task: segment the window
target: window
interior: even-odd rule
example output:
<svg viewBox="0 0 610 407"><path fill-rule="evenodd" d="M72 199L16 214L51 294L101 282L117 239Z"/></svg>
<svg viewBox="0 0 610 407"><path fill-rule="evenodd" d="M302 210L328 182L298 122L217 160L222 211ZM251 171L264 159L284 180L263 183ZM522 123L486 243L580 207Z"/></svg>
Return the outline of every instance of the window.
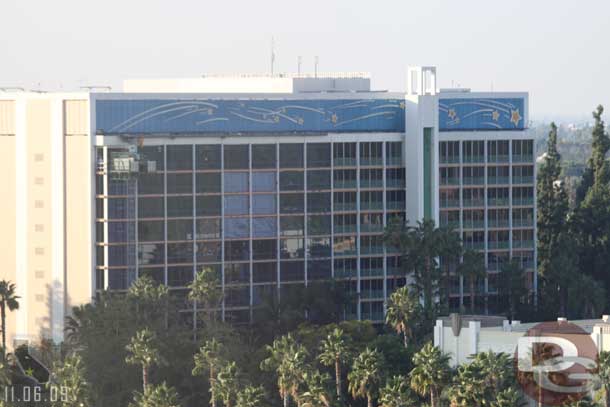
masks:
<svg viewBox="0 0 610 407"><path fill-rule="evenodd" d="M161 284L165 284L165 277L164 268L162 267L149 267L145 268L140 268L139 271L139 276L147 276L153 279L156 283Z"/></svg>
<svg viewBox="0 0 610 407"><path fill-rule="evenodd" d="M230 284L249 283L250 279L250 265L247 263L229 263L225 265L225 283Z"/></svg>
<svg viewBox="0 0 610 407"><path fill-rule="evenodd" d="M127 242L128 240L132 240L135 236L135 226L133 222L108 222L108 243L112 243Z"/></svg>
<svg viewBox="0 0 610 407"><path fill-rule="evenodd" d="M250 254L249 241L225 241L225 261L242 261L249 260Z"/></svg>
<svg viewBox="0 0 610 407"><path fill-rule="evenodd" d="M142 242L153 241L161 241L165 240L164 233L164 221L138 221L138 240Z"/></svg>
<svg viewBox="0 0 610 407"><path fill-rule="evenodd" d="M289 261L291 262L282 261L280 264L280 282L297 281L304 281L304 262L300 261Z"/></svg>
<svg viewBox="0 0 610 407"><path fill-rule="evenodd" d="M167 145L167 168L169 171L174 170L192 170L193 166L192 145Z"/></svg>
<svg viewBox="0 0 610 407"><path fill-rule="evenodd" d="M167 220L167 240L176 241L185 241L193 239L193 223L191 218L186 220Z"/></svg>
<svg viewBox="0 0 610 407"><path fill-rule="evenodd" d="M274 239L270 240L269 239L265 240L253 240L252 243L253 260L262 260L275 259L277 256L277 241Z"/></svg>
<svg viewBox="0 0 610 407"><path fill-rule="evenodd" d="M108 246L108 266L112 267L121 266L127 266L127 246Z"/></svg>
<svg viewBox="0 0 610 407"><path fill-rule="evenodd" d="M304 188L304 173L299 171L284 171L280 173L280 191L302 191Z"/></svg>
<svg viewBox="0 0 610 407"><path fill-rule="evenodd" d="M308 216L307 219L308 235L331 235L331 217L323 215L316 215L314 216Z"/></svg>
<svg viewBox="0 0 610 407"><path fill-rule="evenodd" d="M178 196L176 197L167 197L167 217L193 217L193 198L190 196Z"/></svg>
<svg viewBox="0 0 610 407"><path fill-rule="evenodd" d="M277 281L277 262L265 262L263 263L253 263L252 267L253 281L254 283L273 282Z"/></svg>
<svg viewBox="0 0 610 407"><path fill-rule="evenodd" d="M128 199L124 198L110 198L106 201L108 201L108 219L126 219L128 216L128 203L129 205Z"/></svg>
<svg viewBox="0 0 610 407"><path fill-rule="evenodd" d="M331 193L309 193L307 196L307 213L320 212L330 212L331 208Z"/></svg>
<svg viewBox="0 0 610 407"><path fill-rule="evenodd" d="M444 141L439 143L439 159L441 163L459 163L459 141Z"/></svg>
<svg viewBox="0 0 610 407"><path fill-rule="evenodd" d="M334 260L334 269L335 277L340 278L348 277L349 278L357 278L357 260L353 258L341 258Z"/></svg>
<svg viewBox="0 0 610 407"><path fill-rule="evenodd" d="M196 239L200 240L211 239L221 239L221 219L217 218L209 218L207 219L198 219L196 222Z"/></svg>
<svg viewBox="0 0 610 407"><path fill-rule="evenodd" d="M229 239L234 238L245 238L249 237L249 223L250 219L245 217L241 218L234 218L226 218L224 222L225 230L224 228L225 237Z"/></svg>
<svg viewBox="0 0 610 407"><path fill-rule="evenodd" d="M330 143L308 143L307 146L307 165L309 168L322 167L330 167Z"/></svg>
<svg viewBox="0 0 610 407"><path fill-rule="evenodd" d="M167 263L193 263L193 247L192 243L167 243Z"/></svg>
<svg viewBox="0 0 610 407"><path fill-rule="evenodd" d="M140 243L138 246L138 264L141 266L159 264L163 264L165 259L165 244L161 243Z"/></svg>
<svg viewBox="0 0 610 407"><path fill-rule="evenodd" d="M360 215L361 228L361 232L379 232L383 231L383 213L364 213Z"/></svg>
<svg viewBox="0 0 610 407"><path fill-rule="evenodd" d="M168 267L167 273L168 285L172 287L184 287L188 285L192 282L193 278L193 270L192 266L179 266L177 267Z"/></svg>
<svg viewBox="0 0 610 407"><path fill-rule="evenodd" d="M197 169L221 169L221 145L196 145L196 163Z"/></svg>
<svg viewBox="0 0 610 407"><path fill-rule="evenodd" d="M246 172L225 172L224 177L224 192L227 193L244 192L248 192L249 186L249 174Z"/></svg>
<svg viewBox="0 0 610 407"><path fill-rule="evenodd" d="M252 144L252 168L258 169L271 168L276 168L276 145L273 144L265 145Z"/></svg>
<svg viewBox="0 0 610 407"><path fill-rule="evenodd" d="M290 238L286 239L280 239L280 257L283 259L287 259L304 258L304 240L299 238Z"/></svg>
<svg viewBox="0 0 610 407"><path fill-rule="evenodd" d="M370 254L383 253L383 246L384 248L383 240L383 236L375 235L369 235L365 236L360 236L360 244L361 254Z"/></svg>
<svg viewBox="0 0 610 407"><path fill-rule="evenodd" d="M147 173L143 173L139 175L137 185L138 183L138 195L145 195L164 194L164 178L163 174ZM123 194L127 195L127 191L125 187ZM127 185L122 183L121 185L126 187Z"/></svg>
<svg viewBox="0 0 610 407"><path fill-rule="evenodd" d="M280 232L281 236L300 236L304 235L304 216L282 216L280 219Z"/></svg>
<svg viewBox="0 0 610 407"><path fill-rule="evenodd" d="M383 170L379 169L360 169L360 187L364 188L383 187Z"/></svg>
<svg viewBox="0 0 610 407"><path fill-rule="evenodd" d="M197 216L221 216L221 195L216 196L197 196L196 199L197 210L196 212Z"/></svg>
<svg viewBox="0 0 610 407"><path fill-rule="evenodd" d="M361 210L383 210L383 191L363 191L360 195L360 206Z"/></svg>
<svg viewBox="0 0 610 407"><path fill-rule="evenodd" d="M406 198L406 194L404 190L391 190L386 192L386 205L388 210L403 210L405 207Z"/></svg>
<svg viewBox="0 0 610 407"><path fill-rule="evenodd" d="M224 211L225 215L244 215L248 214L249 210L249 195L229 195L224 197Z"/></svg>
<svg viewBox="0 0 610 407"><path fill-rule="evenodd" d="M334 192L334 210L339 211L343 211L356 210L356 192Z"/></svg>
<svg viewBox="0 0 610 407"><path fill-rule="evenodd" d="M164 146L144 146L139 148L139 153L142 161L154 161L157 171L164 171Z"/></svg>
<svg viewBox="0 0 610 407"><path fill-rule="evenodd" d="M138 218L142 219L145 218L164 218L164 198L138 198Z"/></svg>
<svg viewBox="0 0 610 407"><path fill-rule="evenodd" d="M342 236L340 237L335 237L333 241L333 249L335 256L352 256L357 254L357 245L355 236Z"/></svg>
<svg viewBox="0 0 610 407"><path fill-rule="evenodd" d="M405 168L392 168L386 170L386 184L388 188L405 188Z"/></svg>
<svg viewBox="0 0 610 407"><path fill-rule="evenodd" d="M353 189L357 188L357 170L336 170L333 172L334 184L334 189Z"/></svg>
<svg viewBox="0 0 610 407"><path fill-rule="evenodd" d="M193 183L192 174L182 174L184 173L177 174L167 173L167 194L191 194L193 188L192 181Z"/></svg>
<svg viewBox="0 0 610 407"><path fill-rule="evenodd" d="M331 257L331 245L329 237L316 237L314 238L307 238L307 244L308 256L312 258L321 257Z"/></svg>
<svg viewBox="0 0 610 407"><path fill-rule="evenodd" d="M331 260L313 260L308 262L308 266L307 277L308 281L319 280L327 280L331 278Z"/></svg>
<svg viewBox="0 0 610 407"><path fill-rule="evenodd" d="M280 213L303 213L304 209L304 194L280 194Z"/></svg>
<svg viewBox="0 0 610 407"><path fill-rule="evenodd" d="M276 195L270 194L256 194L252 196L252 213L257 215L266 214L276 214Z"/></svg>
<svg viewBox="0 0 610 407"><path fill-rule="evenodd" d="M307 188L309 191L313 190L317 190L330 189L330 171L322 170L315 171L307 171Z"/></svg>
<svg viewBox="0 0 610 407"><path fill-rule="evenodd" d="M248 145L224 145L224 169L249 169L249 151Z"/></svg>
<svg viewBox="0 0 610 407"><path fill-rule="evenodd" d="M463 154L464 158L462 162L467 163L484 162L484 141L463 141Z"/></svg>
<svg viewBox="0 0 610 407"><path fill-rule="evenodd" d="M253 237L257 238L264 237L275 237L277 233L277 222L275 217L253 217L252 220Z"/></svg>
<svg viewBox="0 0 610 407"><path fill-rule="evenodd" d="M387 165L402 165L402 142L386 142L386 161Z"/></svg>
<svg viewBox="0 0 610 407"><path fill-rule="evenodd" d="M276 176L275 172L252 172L252 192L276 192Z"/></svg>
<svg viewBox="0 0 610 407"><path fill-rule="evenodd" d="M356 143L334 143L333 148L333 154L334 166L355 166L357 162L356 157Z"/></svg>
<svg viewBox="0 0 610 407"><path fill-rule="evenodd" d="M221 254L221 242L203 242L196 244L196 257L198 262L216 262L222 260Z"/></svg>
<svg viewBox="0 0 610 407"><path fill-rule="evenodd" d="M379 142L364 142L360 144L360 165L366 166L375 165L383 165L382 156L383 158L382 147L383 143Z"/></svg>
<svg viewBox="0 0 610 407"><path fill-rule="evenodd" d="M343 215L334 215L334 233L355 233L357 229L357 218L355 214L345 214Z"/></svg>
<svg viewBox="0 0 610 407"><path fill-rule="evenodd" d="M220 172L214 172L210 173L196 173L196 193L217 193L221 192L221 176Z"/></svg>
<svg viewBox="0 0 610 407"><path fill-rule="evenodd" d="M463 210L463 225L464 229L480 229L484 228L484 210Z"/></svg>
<svg viewBox="0 0 610 407"><path fill-rule="evenodd" d="M508 140L492 140L488 142L488 162L508 162L509 156L509 144Z"/></svg>
<svg viewBox="0 0 610 407"><path fill-rule="evenodd" d="M304 153L303 148L303 144L280 144L280 168L303 168L303 159Z"/></svg>

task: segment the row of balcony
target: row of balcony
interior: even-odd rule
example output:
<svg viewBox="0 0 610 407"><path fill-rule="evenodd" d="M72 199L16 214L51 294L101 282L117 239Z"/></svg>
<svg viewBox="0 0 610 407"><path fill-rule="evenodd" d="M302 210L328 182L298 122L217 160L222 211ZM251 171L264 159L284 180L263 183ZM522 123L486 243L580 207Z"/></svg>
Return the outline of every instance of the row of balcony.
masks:
<svg viewBox="0 0 610 407"><path fill-rule="evenodd" d="M472 163L508 163L510 160L509 155L488 155L487 162L484 155L464 155L461 163L459 157L453 156L445 156L447 157L440 156L439 160L441 164L449 164ZM534 156L529 154L524 155L516 154L512 154L512 163L530 163L534 162Z"/></svg>
<svg viewBox="0 0 610 407"><path fill-rule="evenodd" d="M358 159L354 157L342 157L344 158L335 157L333 160L333 165L336 167L353 167L358 165ZM367 158L361 157L359 161L359 166L383 166L383 157L369 157ZM386 165L397 166L401 166L403 161L401 157L386 157Z"/></svg>
<svg viewBox="0 0 610 407"><path fill-rule="evenodd" d="M462 185L507 185L511 184L511 181L509 177L488 177L486 182L484 177L462 177ZM525 184L529 185L534 183L534 176L513 176L512 179L512 184ZM443 186L460 186L460 178L454 177L452 178L441 178L439 183Z"/></svg>
<svg viewBox="0 0 610 407"><path fill-rule="evenodd" d="M500 207L509 206L509 198L489 198L487 201L487 206L492 207ZM485 199L463 199L463 207L485 207ZM460 208L460 199L447 199L440 201L440 208ZM512 203L513 206L532 206L534 203L534 198L513 198Z"/></svg>
<svg viewBox="0 0 610 407"><path fill-rule="evenodd" d="M535 242L532 240L512 240L512 249L533 249L535 246ZM508 250L510 247L510 241L489 241L487 246L488 250ZM475 250L485 250L485 242L472 242L464 241L463 246L468 249Z"/></svg>

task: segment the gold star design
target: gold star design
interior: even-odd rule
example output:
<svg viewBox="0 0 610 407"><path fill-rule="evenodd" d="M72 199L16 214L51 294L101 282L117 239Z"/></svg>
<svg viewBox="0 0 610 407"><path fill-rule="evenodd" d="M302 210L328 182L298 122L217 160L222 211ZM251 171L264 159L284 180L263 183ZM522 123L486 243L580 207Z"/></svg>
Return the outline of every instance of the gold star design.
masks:
<svg viewBox="0 0 610 407"><path fill-rule="evenodd" d="M492 120L497 122L499 118L500 115L498 111L496 110L495 109L492 113Z"/></svg>
<svg viewBox="0 0 610 407"><path fill-rule="evenodd" d="M278 123L280 119L279 116L275 115L277 116L274 116L273 121L274 119L274 122Z"/></svg>
<svg viewBox="0 0 610 407"><path fill-rule="evenodd" d="M457 115L455 111L455 109L449 109L448 112L448 117L452 120L454 120L455 119Z"/></svg>
<svg viewBox="0 0 610 407"><path fill-rule="evenodd" d="M332 114L331 118L331 122L335 124L338 122L338 116L336 114Z"/></svg>
<svg viewBox="0 0 610 407"><path fill-rule="evenodd" d="M405 102L400 102L399 107L400 105L400 109L405 109Z"/></svg>
<svg viewBox="0 0 610 407"><path fill-rule="evenodd" d="M25 371L26 375L33 377L34 373L33 368L29 367L31 368L29 368Z"/></svg>
<svg viewBox="0 0 610 407"><path fill-rule="evenodd" d="M518 125L522 118L520 114L518 109L516 110L512 110L511 108L511 117L510 121L516 126L514 127L518 126Z"/></svg>
<svg viewBox="0 0 610 407"><path fill-rule="evenodd" d="M304 123L304 119L300 117L297 119L297 121L299 125L303 125Z"/></svg>

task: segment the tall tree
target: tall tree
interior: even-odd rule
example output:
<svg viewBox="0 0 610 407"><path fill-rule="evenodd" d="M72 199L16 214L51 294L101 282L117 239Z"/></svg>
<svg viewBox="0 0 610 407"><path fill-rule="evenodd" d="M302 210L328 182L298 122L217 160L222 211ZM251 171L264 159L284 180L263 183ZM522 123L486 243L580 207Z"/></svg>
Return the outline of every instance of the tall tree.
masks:
<svg viewBox="0 0 610 407"><path fill-rule="evenodd" d="M53 407L79 407L91 405L91 392L90 385L85 378L85 367L81 356L76 354L67 357L61 362L56 362L53 367L51 380L46 386L55 386L62 389L66 392L65 397L61 397L56 401L51 403Z"/></svg>
<svg viewBox="0 0 610 407"><path fill-rule="evenodd" d="M218 370L224 363L224 346L214 338L204 343L194 357L194 367L192 371L192 375L202 375L207 371L209 374L210 396L210 403L212 407L216 407L216 400L217 396L215 393L215 383Z"/></svg>
<svg viewBox="0 0 610 407"><path fill-rule="evenodd" d="M441 391L449 381L450 370L449 363L449 356L442 353L440 349L432 345L432 343L427 343L422 349L413 356L413 361L414 367L410 373L411 380L410 383L412 389L419 394L423 396L430 395L430 407L438 407L440 402L439 397Z"/></svg>
<svg viewBox="0 0 610 407"><path fill-rule="evenodd" d="M602 386L604 390L604 399L606 407L610 407L610 352L606 351L601 351L598 356L598 362L597 360L598 370L598 376L600 380Z"/></svg>
<svg viewBox="0 0 610 407"><path fill-rule="evenodd" d="M481 369L478 365L472 363L468 363L463 365L458 366L457 371L452 384L447 391L447 395L450 401L451 407L479 407L487 404L489 400L487 399L485 391L485 385L483 375Z"/></svg>
<svg viewBox="0 0 610 407"><path fill-rule="evenodd" d="M353 398L367 398L367 407L373 407L373 403L378 394L383 378L383 356L379 351L368 348L357 356L353 363L352 369L348 375L349 390Z"/></svg>
<svg viewBox="0 0 610 407"><path fill-rule="evenodd" d="M592 113L594 120L594 124L592 132L592 149L591 154L577 190L577 203L582 202L596 180L607 183L610 182L610 174L607 173L607 162L606 158L610 147L610 137L605 129L605 124L601 117L604 111L603 105L599 105L596 110Z"/></svg>
<svg viewBox="0 0 610 407"><path fill-rule="evenodd" d="M234 401L237 395L238 387L238 377L239 373L235 362L229 362L219 370L215 381L213 385L214 387L214 394L218 396L223 402L225 407L232 407Z"/></svg>
<svg viewBox="0 0 610 407"><path fill-rule="evenodd" d="M137 393L134 402L130 403L129 407L180 407L180 404L178 400L178 395L175 389L165 383L165 382L157 386L150 386L141 393Z"/></svg>
<svg viewBox="0 0 610 407"><path fill-rule="evenodd" d="M406 377L401 375L394 376L387 381L384 387L380 389L379 407L414 407L419 406L419 402L415 398L410 389Z"/></svg>
<svg viewBox="0 0 610 407"><path fill-rule="evenodd" d="M511 259L510 261L503 264L498 277L498 296L505 302L508 313L511 320L516 319L518 308L527 295L527 289L525 283L525 278L524 271L519 263L516 259Z"/></svg>
<svg viewBox="0 0 610 407"><path fill-rule="evenodd" d="M332 398L331 394L333 390L329 390L330 376L326 373L322 373L316 370L305 372L303 377L306 387L306 391L301 394L299 402L301 407L331 407Z"/></svg>
<svg viewBox="0 0 610 407"><path fill-rule="evenodd" d="M518 390L513 387L509 387L497 393L495 400L491 402L490 407L522 407L527 405L524 400L519 390Z"/></svg>
<svg viewBox="0 0 610 407"><path fill-rule="evenodd" d="M217 309L220 305L222 301L222 291L220 287L220 281L215 271L209 267L204 267L201 271L196 273L195 277L191 284L187 287L189 290L188 299L194 302L198 311L200 306L204 311L203 315L207 316L207 322L216 321ZM196 335L198 318L196 317L194 321L194 338L196 341ZM196 316L200 314L196 313Z"/></svg>
<svg viewBox="0 0 610 407"><path fill-rule="evenodd" d="M152 366L161 363L161 356L156 344L156 335L147 328L136 333L136 335L132 338L130 343L126 346L126 350L131 354L126 357L126 363L130 364L139 365L142 367L142 381L144 393L146 392L148 385L149 370Z"/></svg>
<svg viewBox="0 0 610 407"><path fill-rule="evenodd" d="M3 280L0 283L0 314L2 334L2 360L6 361L6 310L12 311L19 309L19 303L18 301L20 297L16 295L16 288L15 284L9 281Z"/></svg>
<svg viewBox="0 0 610 407"><path fill-rule="evenodd" d="M403 263L407 274L412 274L415 288L423 300L423 310L426 321L433 321L435 317L435 311L434 298L438 293L439 284L441 275L438 262L438 258L445 256L453 256L459 248L459 239L450 238L449 234L456 233L447 229L437 229L433 220L418 221L416 226L411 226L399 219L393 219L386 229L384 236L386 244L399 250L403 258Z"/></svg>
<svg viewBox="0 0 610 407"><path fill-rule="evenodd" d="M482 253L472 250L466 250L463 254L462 259L457 270L459 275L469 282L470 300L470 309L473 315L475 311L475 289L477 280L484 279L487 275L485 264L484 256Z"/></svg>
<svg viewBox="0 0 610 407"><path fill-rule="evenodd" d="M236 404L235 407L258 407L262 405L265 397L265 393L263 387L256 387L249 385L242 390L237 394Z"/></svg>
<svg viewBox="0 0 610 407"><path fill-rule="evenodd" d="M412 338L414 327L419 323L419 319L421 312L421 307L417 295L406 286L403 286L390 295L387 305L386 320L386 324L392 327L398 334L402 334L404 347L407 348L409 340Z"/></svg>
<svg viewBox="0 0 610 407"><path fill-rule="evenodd" d="M334 367L335 371L335 375L336 395L340 400L342 396L342 365L348 361L349 357L349 350L344 332L340 328L336 328L321 341L319 359L324 366L330 367Z"/></svg>

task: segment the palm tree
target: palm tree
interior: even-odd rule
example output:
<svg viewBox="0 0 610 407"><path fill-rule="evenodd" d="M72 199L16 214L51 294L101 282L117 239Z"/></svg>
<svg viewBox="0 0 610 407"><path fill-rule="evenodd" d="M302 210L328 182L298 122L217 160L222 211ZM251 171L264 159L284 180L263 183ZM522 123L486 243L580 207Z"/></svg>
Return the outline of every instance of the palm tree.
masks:
<svg viewBox="0 0 610 407"><path fill-rule="evenodd" d="M450 401L452 407L473 407L487 405L489 400L486 397L486 390L483 375L480 367L473 363L458 366L457 374L454 378L453 383L449 388L447 392L447 396Z"/></svg>
<svg viewBox="0 0 610 407"><path fill-rule="evenodd" d="M6 308L8 307L9 311L13 311L19 309L19 304L18 300L20 297L16 295L16 288L15 284L9 281L3 280L0 283L0 312L2 335L2 360L6 361Z"/></svg>
<svg viewBox="0 0 610 407"><path fill-rule="evenodd" d="M219 397L223 402L225 407L231 407L234 400L235 400L238 386L238 370L235 362L229 362L218 372L216 380L213 385L215 388L213 393Z"/></svg>
<svg viewBox="0 0 610 407"><path fill-rule="evenodd" d="M419 405L419 403L413 396L407 382L407 377L400 375L393 377L387 381L385 386L380 390L379 407L415 407Z"/></svg>
<svg viewBox="0 0 610 407"><path fill-rule="evenodd" d="M246 386L244 389L237 394L236 404L235 407L258 407L262 405L265 397L265 393L263 387Z"/></svg>
<svg viewBox="0 0 610 407"><path fill-rule="evenodd" d="M52 371L52 380L47 383L48 387L52 386L63 389L65 393L65 398L69 400L70 406L87 406L91 404L91 386L86 380L86 372L82 357L78 353L65 358L63 361L54 363ZM62 403L61 406L64 407L69 405Z"/></svg>
<svg viewBox="0 0 610 407"><path fill-rule="evenodd" d="M306 349L302 345L298 345L290 333L275 340L272 345L267 345L266 348L269 357L262 361L260 366L262 370L271 371L275 371L277 378L277 383L279 392L285 407L289 405L289 398L292 397L298 401L299 391L299 385L302 383L305 370L305 362L308 354Z"/></svg>
<svg viewBox="0 0 610 407"><path fill-rule="evenodd" d="M473 315L475 311L475 284L478 279L486 278L486 272L484 256L482 253L472 250L466 250L463 254L461 263L458 266L458 274L462 276L469 282L470 294L470 310Z"/></svg>
<svg viewBox="0 0 610 407"><path fill-rule="evenodd" d="M450 356L442 354L439 348L435 347L431 343L427 343L422 349L413 356L413 361L414 367L410 373L411 379L411 387L414 391L423 396L429 395L430 399L431 407L438 407L438 397L443 387L448 383L450 370L449 364Z"/></svg>
<svg viewBox="0 0 610 407"><path fill-rule="evenodd" d="M196 304L200 304L204 309L208 311L208 316L210 320L212 320L217 308L222 300L222 292L220 288L220 282L216 273L211 267L204 267L201 271L196 273L195 277L191 284L187 287L189 290L188 299Z"/></svg>
<svg viewBox="0 0 610 407"><path fill-rule="evenodd" d="M398 289L390 296L387 307L386 318L386 324L395 329L397 333L403 335L404 348L408 348L408 340L412 337L413 331L413 326L416 325L420 314L420 306L419 299L415 293L410 291L406 285Z"/></svg>
<svg viewBox="0 0 610 407"><path fill-rule="evenodd" d="M335 372L336 395L340 400L342 393L342 372L341 370L342 364L347 362L349 358L349 355L347 343L343 330L336 328L321 342L319 360L323 365L329 367L334 366Z"/></svg>
<svg viewBox="0 0 610 407"><path fill-rule="evenodd" d="M518 261L512 258L509 262L505 263L501 266L501 271L499 274L499 282L498 286L499 290L499 296L503 297L507 300L509 317L511 320L515 318L517 313L517 307L520 303L523 297L527 295L527 290L525 283L524 271Z"/></svg>
<svg viewBox="0 0 610 407"><path fill-rule="evenodd" d="M300 407L330 407L331 403L331 398L329 388L330 376L326 373L321 373L316 370L314 371L306 372L303 376L307 389L300 397Z"/></svg>
<svg viewBox="0 0 610 407"><path fill-rule="evenodd" d="M126 357L126 363L142 366L142 380L144 393L146 392L148 385L148 375L150 367L161 362L161 356L157 348L156 341L156 337L154 333L147 328L136 333L136 336L132 338L126 348L130 355Z"/></svg>
<svg viewBox="0 0 610 407"><path fill-rule="evenodd" d="M598 356L598 375L600 379L602 385L604 389L605 397L605 403L606 407L610 407L610 352L606 351L601 351Z"/></svg>
<svg viewBox="0 0 610 407"><path fill-rule="evenodd" d="M521 407L526 405L522 397L520 392L513 387L509 387L503 390L502 390L497 393L496 400L491 402L491 407Z"/></svg>
<svg viewBox="0 0 610 407"><path fill-rule="evenodd" d="M223 359L224 347L214 337L213 339L205 342L194 357L194 362L195 366L192 371L192 375L201 375L208 370L209 374L209 381L211 397L210 403L212 407L216 407L216 394L214 394L217 369L223 364L224 358Z"/></svg>
<svg viewBox="0 0 610 407"><path fill-rule="evenodd" d="M472 364L480 369L481 374L484 379L484 383L490 394L496 394L502 389L512 384L514 379L513 359L509 354L501 352L497 353L490 350L489 351L476 354L472 359Z"/></svg>
<svg viewBox="0 0 610 407"><path fill-rule="evenodd" d="M382 379L383 371L383 356L379 351L367 348L354 360L351 372L348 375L349 384L348 388L353 398L367 398L367 407L373 407L373 399L377 396Z"/></svg>
<svg viewBox="0 0 610 407"><path fill-rule="evenodd" d="M180 407L180 404L178 400L178 395L175 389L164 382L161 385L148 387L143 393L138 393L135 398L134 403L130 403L128 407Z"/></svg>

